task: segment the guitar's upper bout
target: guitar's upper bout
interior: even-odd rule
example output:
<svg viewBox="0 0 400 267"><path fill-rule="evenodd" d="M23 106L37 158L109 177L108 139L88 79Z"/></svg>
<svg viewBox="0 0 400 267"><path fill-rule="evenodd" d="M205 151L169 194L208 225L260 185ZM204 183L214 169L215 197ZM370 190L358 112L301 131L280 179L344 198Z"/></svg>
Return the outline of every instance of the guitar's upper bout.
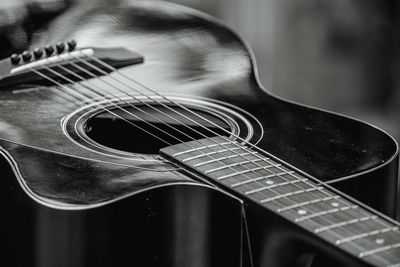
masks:
<svg viewBox="0 0 400 267"><path fill-rule="evenodd" d="M254 72L254 64L250 51L244 42L237 34L215 19L205 14L186 7L166 2L148 1L132 1L128 4L103 1L96 1L94 5L79 6L55 20L48 30L33 41L32 47L44 45L49 42L56 42L60 40L76 39L82 47L100 47L109 48L117 45L136 52L145 58L144 64L134 68L127 68L125 72L149 87L174 93L201 92L201 94L218 86L230 87L230 93L235 90L239 93L250 91L256 87L248 86L249 82L255 85ZM243 84L243 87L233 86L238 84Z"/></svg>

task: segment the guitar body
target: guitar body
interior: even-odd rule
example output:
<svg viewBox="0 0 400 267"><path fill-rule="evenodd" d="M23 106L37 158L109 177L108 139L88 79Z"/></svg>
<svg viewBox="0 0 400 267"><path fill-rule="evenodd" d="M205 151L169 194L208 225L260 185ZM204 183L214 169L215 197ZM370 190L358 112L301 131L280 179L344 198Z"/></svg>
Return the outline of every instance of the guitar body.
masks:
<svg viewBox="0 0 400 267"><path fill-rule="evenodd" d="M2 258L6 266L240 266L241 261L250 266L248 243L249 238L254 266L292 266L295 261L301 266L308 266L310 257L293 259L278 253L288 243L275 241L286 236L271 234L276 228L291 232L280 219L268 214L261 219L256 207L242 201L193 175L188 175L179 168L158 157L156 144L143 139L143 134L136 130L125 130L116 122L86 103L76 101L45 85L24 83L0 88L0 152L2 156L0 166L2 206ZM124 47L144 56L144 63L120 69L128 77L189 106L226 117L225 122L249 140L278 158L394 218L396 214L398 152L396 142L384 132L360 121L283 100L263 89L257 79L256 65L249 49L237 35L211 18L189 9L166 3L137 3L119 7L99 8L77 6L53 22L45 32L39 32L34 36L32 47L74 38L80 47ZM308 246L289 245L294 256L318 253L334 258L338 257L311 240ZM108 85L97 79L83 83L116 94L115 88L107 86L116 82L109 77L104 77ZM92 120L89 132L87 122L96 116L97 120ZM144 151L150 146L154 151ZM248 210L243 213L243 204Z"/></svg>

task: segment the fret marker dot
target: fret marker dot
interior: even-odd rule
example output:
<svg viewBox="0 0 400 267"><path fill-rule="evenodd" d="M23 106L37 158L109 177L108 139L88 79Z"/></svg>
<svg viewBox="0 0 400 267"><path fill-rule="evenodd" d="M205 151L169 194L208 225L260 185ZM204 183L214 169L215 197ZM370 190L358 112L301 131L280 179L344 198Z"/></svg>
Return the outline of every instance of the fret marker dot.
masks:
<svg viewBox="0 0 400 267"><path fill-rule="evenodd" d="M339 203L335 202L334 202L330 204L334 207L339 207Z"/></svg>
<svg viewBox="0 0 400 267"><path fill-rule="evenodd" d="M308 212L306 210L300 209L299 211L298 209L298 214L303 215L304 215Z"/></svg>
<svg viewBox="0 0 400 267"><path fill-rule="evenodd" d="M267 179L266 184L270 185L274 184L274 182L270 180L268 180Z"/></svg>
<svg viewBox="0 0 400 267"><path fill-rule="evenodd" d="M381 245L386 241L382 238L377 238L375 241L376 244Z"/></svg>

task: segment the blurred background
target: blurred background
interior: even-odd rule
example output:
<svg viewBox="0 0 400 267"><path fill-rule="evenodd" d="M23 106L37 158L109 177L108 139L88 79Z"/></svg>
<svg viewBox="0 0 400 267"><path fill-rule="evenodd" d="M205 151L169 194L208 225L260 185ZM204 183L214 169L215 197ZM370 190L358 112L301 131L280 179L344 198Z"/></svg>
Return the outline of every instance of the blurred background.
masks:
<svg viewBox="0 0 400 267"><path fill-rule="evenodd" d="M176 0L176 2L197 8L217 17L229 25L248 41L254 51L259 69L261 81L265 88L282 97L299 102L352 116L374 124L386 130L400 142L400 120L399 51L400 1L393 0L226 0Z"/></svg>
<svg viewBox="0 0 400 267"><path fill-rule="evenodd" d="M242 36L250 45L254 51L258 64L261 81L265 88L282 97L302 103L352 116L374 124L387 131L400 141L400 116L399 37L400 16L399 1L395 0L219 0L171 0L174 2L198 9L219 18ZM10 54L12 50L21 49L29 42L29 32L39 28L79 0L40 0L21 1L15 0L0 0L0 56L4 57ZM97 0L82 0L83 3Z"/></svg>

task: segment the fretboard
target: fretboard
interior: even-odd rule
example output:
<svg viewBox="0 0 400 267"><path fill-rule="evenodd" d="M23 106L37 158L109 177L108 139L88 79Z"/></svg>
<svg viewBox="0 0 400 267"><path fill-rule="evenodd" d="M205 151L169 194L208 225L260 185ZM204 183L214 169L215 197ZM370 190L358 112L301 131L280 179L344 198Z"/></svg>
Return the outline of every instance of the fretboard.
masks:
<svg viewBox="0 0 400 267"><path fill-rule="evenodd" d="M383 266L400 267L400 233L398 225L376 213L370 211L325 187L296 171L288 165L273 159L245 145L232 141L225 137L214 137L180 144L161 149L161 154L217 183L229 188L245 198L256 202L344 250L376 266Z"/></svg>

